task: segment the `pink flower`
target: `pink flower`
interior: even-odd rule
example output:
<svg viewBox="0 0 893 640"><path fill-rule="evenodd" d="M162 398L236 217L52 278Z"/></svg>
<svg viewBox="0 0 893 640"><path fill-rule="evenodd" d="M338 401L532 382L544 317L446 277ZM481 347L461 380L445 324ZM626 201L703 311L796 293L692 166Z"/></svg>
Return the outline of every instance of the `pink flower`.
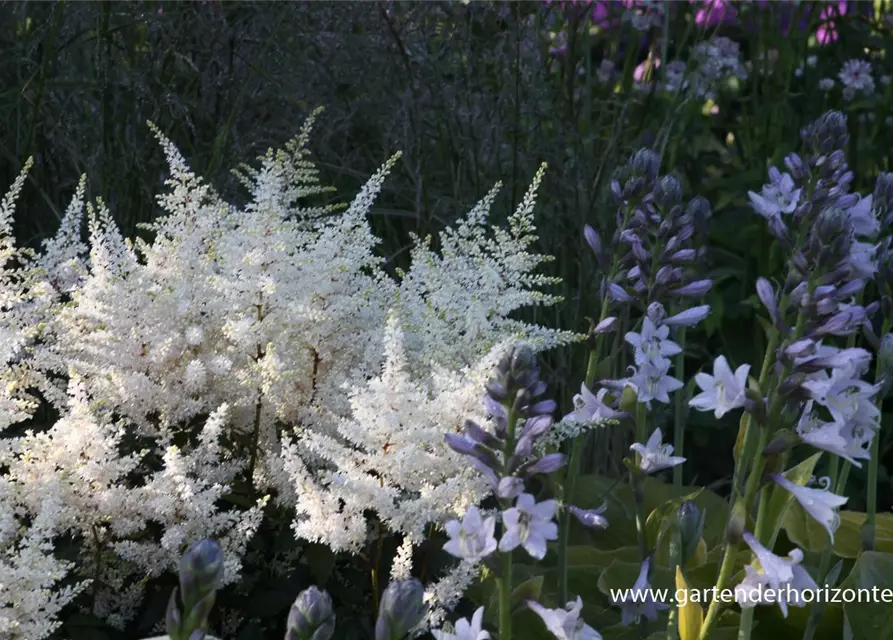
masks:
<svg viewBox="0 0 893 640"><path fill-rule="evenodd" d="M713 27L726 22L734 20L736 16L736 12L733 6L726 0L702 0L702 6L698 10L695 17L695 22L697 26L705 28ZM689 0L693 3L697 0Z"/></svg>
<svg viewBox="0 0 893 640"><path fill-rule="evenodd" d="M822 10L819 17L823 21L819 26L816 33L818 43L822 45L829 44L837 41L839 37L834 20L834 18L844 16L847 12L847 0L841 0L835 4L831 4Z"/></svg>

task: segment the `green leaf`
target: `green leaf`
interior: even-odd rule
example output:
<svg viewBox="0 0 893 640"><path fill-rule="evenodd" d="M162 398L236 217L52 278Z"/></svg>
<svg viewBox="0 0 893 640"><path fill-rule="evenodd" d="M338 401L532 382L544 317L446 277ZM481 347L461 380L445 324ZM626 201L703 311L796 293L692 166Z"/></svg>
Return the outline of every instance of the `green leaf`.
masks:
<svg viewBox="0 0 893 640"><path fill-rule="evenodd" d="M531 600L540 601L544 582L544 577L541 575L527 580L515 587L510 596L510 602L513 612L526 606L526 601Z"/></svg>
<svg viewBox="0 0 893 640"><path fill-rule="evenodd" d="M804 550L818 552L823 549L827 536L825 529L808 514L798 503L794 502L790 507L783 523L786 534L791 541ZM835 533L833 550L836 555L843 558L856 558L861 553L861 528L867 517L864 512L840 511L840 526ZM893 514L881 513L876 516L876 550L893 554Z"/></svg>
<svg viewBox="0 0 893 640"><path fill-rule="evenodd" d="M881 596L885 589L888 596L893 596L893 554L874 551L867 551L860 555L848 577L841 586L850 589L867 589L869 593L879 594L872 597L865 597L865 592L856 592L864 595L855 602L844 604L844 610L852 632L853 640L872 640L893 638L893 597L888 597L886 603Z"/></svg>

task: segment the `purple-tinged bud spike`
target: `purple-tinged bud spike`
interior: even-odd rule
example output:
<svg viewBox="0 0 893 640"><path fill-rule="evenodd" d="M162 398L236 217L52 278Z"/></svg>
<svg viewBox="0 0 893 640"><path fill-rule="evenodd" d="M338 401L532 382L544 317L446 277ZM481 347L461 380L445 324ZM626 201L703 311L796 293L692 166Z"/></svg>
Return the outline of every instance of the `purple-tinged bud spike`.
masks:
<svg viewBox="0 0 893 640"><path fill-rule="evenodd" d="M537 397L541 395L546 391L547 387L545 381L538 381L534 386L531 392L531 397Z"/></svg>
<svg viewBox="0 0 893 640"><path fill-rule="evenodd" d="M712 287L712 280L706 279L702 279L690 283L682 287L672 291L671 293L677 296L697 298L702 297L708 293Z"/></svg>
<svg viewBox="0 0 893 640"><path fill-rule="evenodd" d="M475 449L476 443L468 437L459 434L449 433L445 435L445 440L448 446L459 454L472 456L476 454L476 450Z"/></svg>
<svg viewBox="0 0 893 640"><path fill-rule="evenodd" d="M513 500L523 493L525 488L523 480L519 478L508 476L510 477L505 477L500 480L497 489L497 496L502 499Z"/></svg>
<svg viewBox="0 0 893 640"><path fill-rule="evenodd" d="M789 230L783 220L777 216L770 216L767 220L767 225L771 234L776 238L783 249L788 252L793 248L794 242Z"/></svg>
<svg viewBox="0 0 893 640"><path fill-rule="evenodd" d="M596 325L592 332L595 334L602 334L616 331L618 324L618 319L615 317L607 317Z"/></svg>
<svg viewBox="0 0 893 640"><path fill-rule="evenodd" d="M833 335L840 336L847 335L851 333L860 326L865 319L865 311L863 307L858 307L854 306L837 313L811 332L813 336Z"/></svg>
<svg viewBox="0 0 893 640"><path fill-rule="evenodd" d="M864 289L866 282L862 279L855 279L844 284L838 288L836 296L838 300L845 300L853 297Z"/></svg>
<svg viewBox="0 0 893 640"><path fill-rule="evenodd" d="M498 380L489 380L486 385L486 390L489 396L495 401L500 402L506 398L507 394L504 386Z"/></svg>
<svg viewBox="0 0 893 640"><path fill-rule="evenodd" d="M499 479L493 469L482 461L477 458L470 456L466 456L466 459L473 468L483 475L486 480L487 480L493 489L496 489L498 485Z"/></svg>
<svg viewBox="0 0 893 640"><path fill-rule="evenodd" d="M628 303L633 301L633 298L620 286L615 283L609 283L607 289L608 295L611 300L622 303Z"/></svg>
<svg viewBox="0 0 893 640"><path fill-rule="evenodd" d="M522 435L516 444L515 449L508 465L508 471L512 472L516 466L530 456L533 450L533 446L534 442L530 435Z"/></svg>
<svg viewBox="0 0 893 640"><path fill-rule="evenodd" d="M505 407L498 401L489 394L484 396L483 403L488 415L490 416L494 423L503 428L505 427L508 419L508 416Z"/></svg>
<svg viewBox="0 0 893 640"><path fill-rule="evenodd" d="M670 283L672 279L673 273L673 269L671 265L664 265L658 269L655 275L655 281L660 285L664 286Z"/></svg>
<svg viewBox="0 0 893 640"><path fill-rule="evenodd" d="M284 640L329 640L334 632L336 619L331 598L327 592L319 590L315 585L299 593L290 610L287 623L287 631Z"/></svg>
<svg viewBox="0 0 893 640"><path fill-rule="evenodd" d="M425 615L426 609L424 602L424 588L418 580L410 579L402 581L392 581L381 596L379 611L375 629L375 640L399 640L403 638L415 627L421 622Z"/></svg>
<svg viewBox="0 0 893 640"><path fill-rule="evenodd" d="M698 324L709 315L710 309L710 305L699 305L669 317L663 320L663 324L667 326L693 326Z"/></svg>
<svg viewBox="0 0 893 640"><path fill-rule="evenodd" d="M585 510L573 505L568 506L569 512L584 526L594 529L606 529L609 525L608 520L602 515L607 508L607 504L604 504L596 509Z"/></svg>
<svg viewBox="0 0 893 640"><path fill-rule="evenodd" d="M824 298L816 301L816 310L819 315L823 316L833 314L837 310L839 303L834 298Z"/></svg>
<svg viewBox="0 0 893 640"><path fill-rule="evenodd" d="M641 262L644 262L650 259L650 254L645 248L639 241L634 241L631 246L631 249L635 259Z"/></svg>
<svg viewBox="0 0 893 640"><path fill-rule="evenodd" d="M556 471L564 466L566 462L566 458L563 454L557 453L552 453L544 456L527 468L525 472L527 476L540 475L547 475Z"/></svg>

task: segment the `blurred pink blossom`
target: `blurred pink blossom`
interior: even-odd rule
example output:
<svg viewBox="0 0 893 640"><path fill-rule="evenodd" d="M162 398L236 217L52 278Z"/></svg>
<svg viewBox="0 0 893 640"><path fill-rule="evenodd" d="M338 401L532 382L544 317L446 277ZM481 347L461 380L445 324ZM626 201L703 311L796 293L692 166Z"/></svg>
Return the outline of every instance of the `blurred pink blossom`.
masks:
<svg viewBox="0 0 893 640"><path fill-rule="evenodd" d="M713 27L723 23L733 21L736 17L736 13L735 9L728 0L690 0L690 3L698 3L702 5L698 10L695 17L695 22L697 26L707 28Z"/></svg>
<svg viewBox="0 0 893 640"><path fill-rule="evenodd" d="M836 2L829 3L821 12L819 17L823 21L819 26L816 33L817 42L822 45L830 44L837 41L839 37L834 20L834 18L841 17L847 13L847 0L840 0Z"/></svg>

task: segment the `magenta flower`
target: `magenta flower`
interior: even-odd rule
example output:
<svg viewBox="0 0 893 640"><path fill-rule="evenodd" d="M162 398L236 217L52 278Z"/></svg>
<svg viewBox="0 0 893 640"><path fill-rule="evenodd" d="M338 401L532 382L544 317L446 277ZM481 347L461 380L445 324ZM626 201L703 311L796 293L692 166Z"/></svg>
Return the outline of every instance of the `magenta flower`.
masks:
<svg viewBox="0 0 893 640"><path fill-rule="evenodd" d="M834 20L834 18L841 17L847 13L847 0L841 0L835 3L831 3L822 10L819 17L823 21L819 26L816 33L817 42L822 45L830 44L837 41L839 37Z"/></svg>
<svg viewBox="0 0 893 640"><path fill-rule="evenodd" d="M735 9L728 0L690 0L691 3L701 2L701 6L698 10L695 16L695 22L697 26L704 28L709 28L717 26L717 25L734 21L736 17L736 13Z"/></svg>

